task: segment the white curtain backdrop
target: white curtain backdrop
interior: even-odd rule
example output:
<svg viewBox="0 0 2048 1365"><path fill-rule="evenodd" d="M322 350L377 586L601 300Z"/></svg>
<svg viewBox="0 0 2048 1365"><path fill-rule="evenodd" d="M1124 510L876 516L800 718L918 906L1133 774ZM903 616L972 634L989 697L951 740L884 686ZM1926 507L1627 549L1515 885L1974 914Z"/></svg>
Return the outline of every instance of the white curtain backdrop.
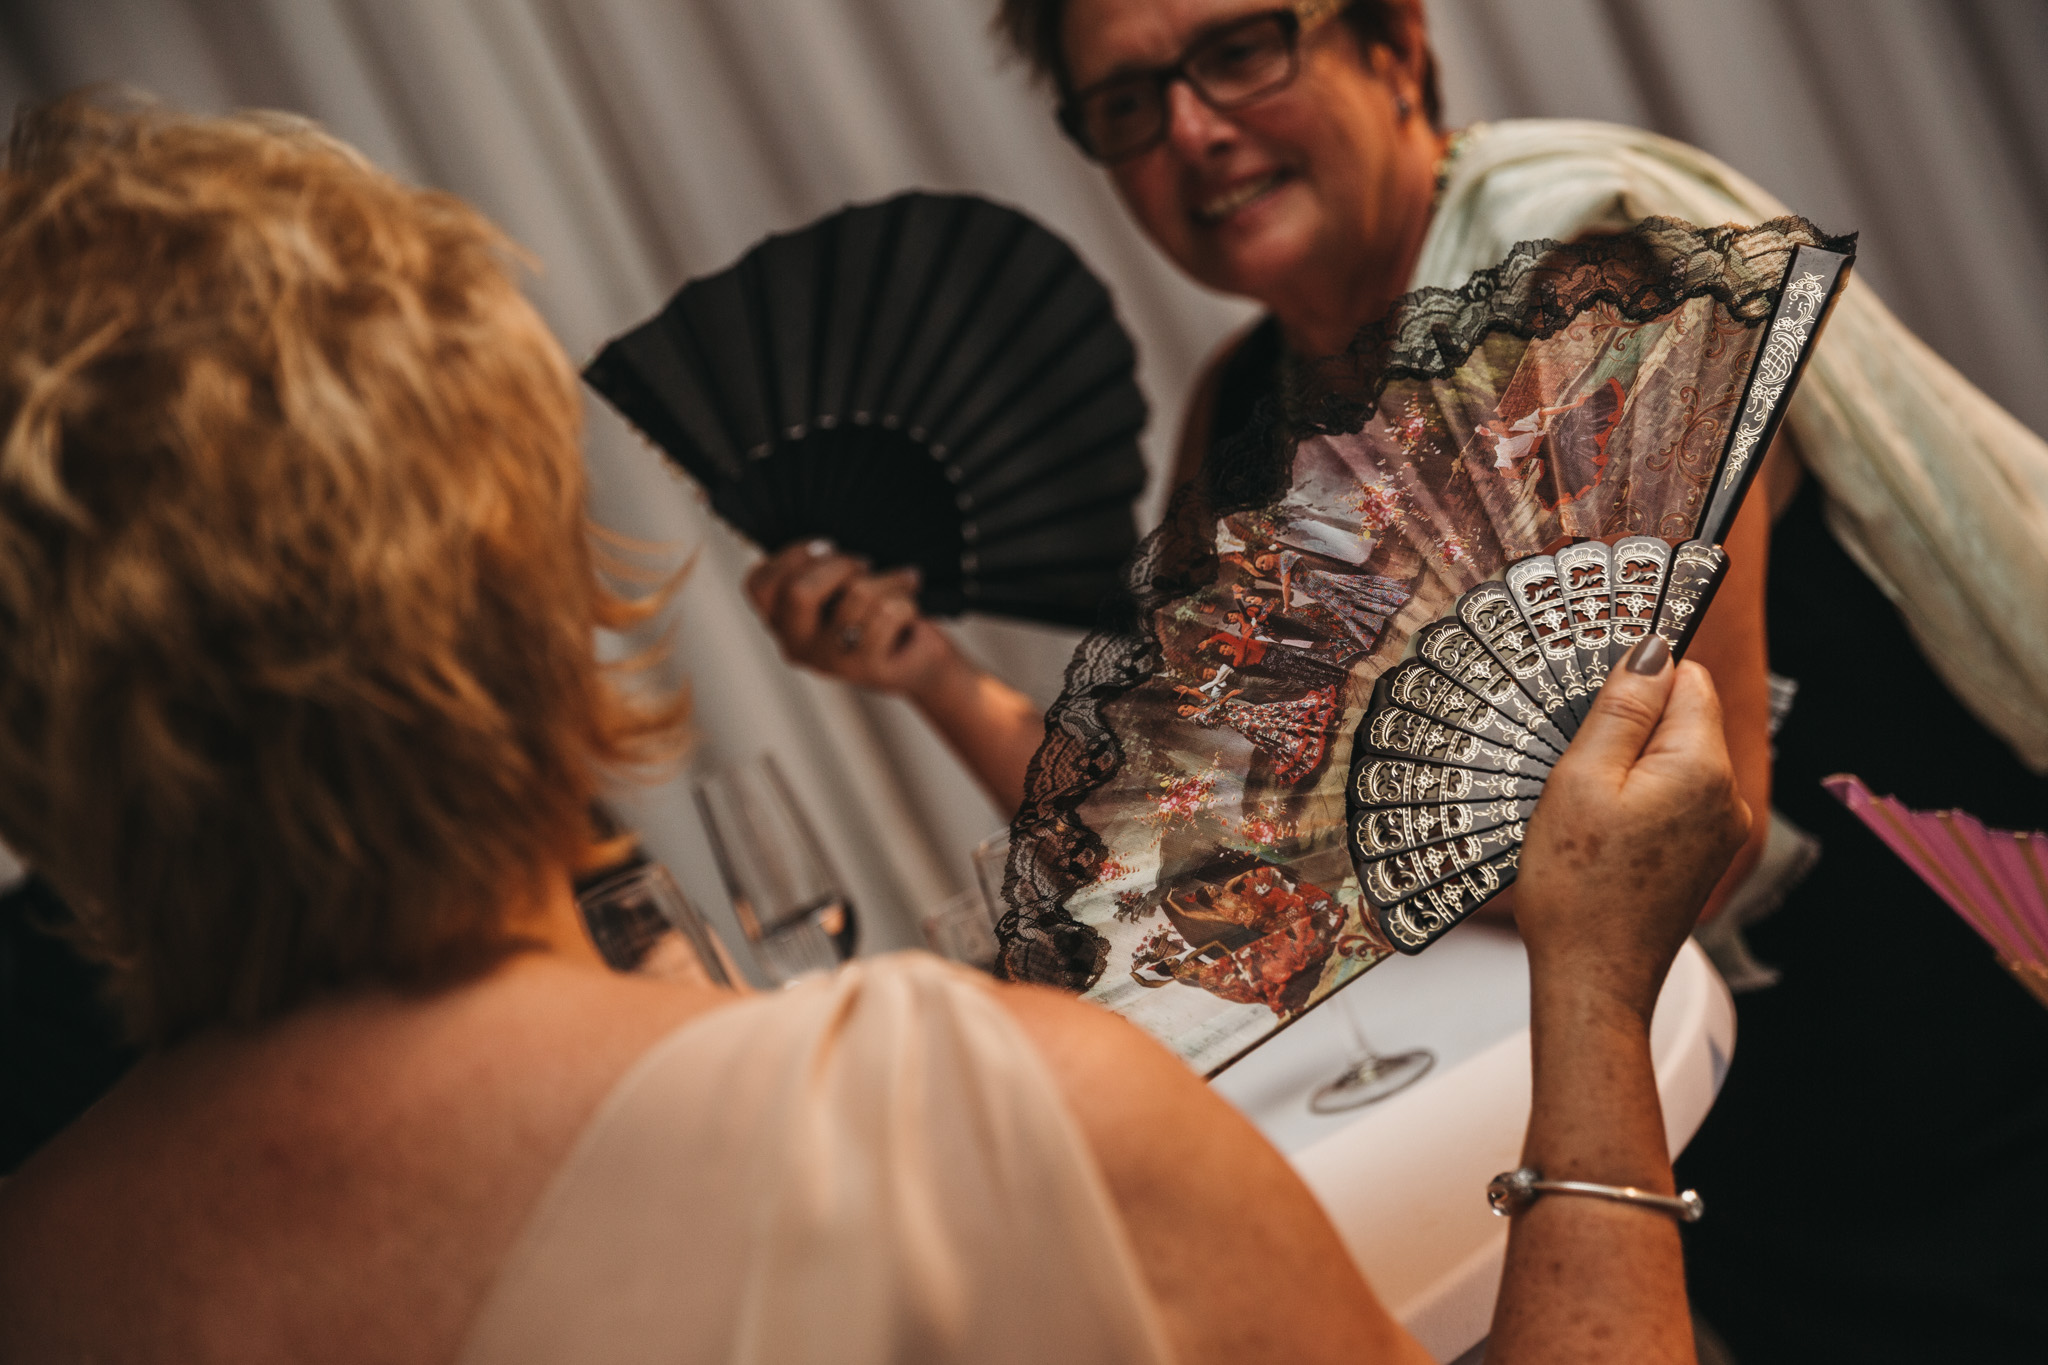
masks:
<svg viewBox="0 0 2048 1365"><path fill-rule="evenodd" d="M130 83L190 109L272 106L309 113L400 176L459 192L497 219L541 261L531 292L576 359L651 311L686 278L723 266L761 235L909 187L975 191L1025 208L1068 237L1111 286L1136 341L1153 414L1147 456L1162 469L1199 362L1251 310L1184 282L1135 234L1100 176L1063 143L1021 68L1003 61L985 27L994 0L0 0L0 97L8 106L94 81ZM1441 0L1430 7L1453 119L1568 113L1657 127L1722 155L1831 230L1864 229L1863 275L1932 343L2037 429L2048 428L2048 394L2036 378L2048 338L2048 9L2037 0ZM589 458L597 519L621 532L702 554L669 620L696 703L699 763L724 763L772 750L786 767L864 916L871 948L915 942L917 917L971 882L966 851L1004 819L906 708L801 675L783 665L736 589L751 554L707 515L698 497L599 403L591 404ZM682 777L620 801L693 898L730 929L725 898ZM969 649L1043 701L1052 698L1073 634L973 620L958 628ZM1140 508L1149 522L1163 494L1155 485Z"/></svg>

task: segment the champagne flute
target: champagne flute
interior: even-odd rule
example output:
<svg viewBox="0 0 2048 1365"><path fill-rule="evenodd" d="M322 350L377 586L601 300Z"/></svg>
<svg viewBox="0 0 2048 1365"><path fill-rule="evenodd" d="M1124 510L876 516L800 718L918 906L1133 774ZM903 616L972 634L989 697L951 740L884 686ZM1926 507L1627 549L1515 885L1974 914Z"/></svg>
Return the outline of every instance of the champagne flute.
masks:
<svg viewBox="0 0 2048 1365"><path fill-rule="evenodd" d="M1006 826L982 840L973 850L971 857L982 898L991 926L998 926L1010 907L1002 894L1006 876L1010 846L1009 831Z"/></svg>
<svg viewBox="0 0 2048 1365"><path fill-rule="evenodd" d="M969 890L951 897L936 911L924 918L921 926L930 950L940 956L985 971L992 969L998 952L998 944L979 890Z"/></svg>
<svg viewBox="0 0 2048 1365"><path fill-rule="evenodd" d="M1385 1100L1419 1081L1434 1065L1436 1055L1428 1049L1414 1049L1389 1055L1375 1052L1356 1016L1351 1000L1347 997L1331 1002L1330 1007L1339 1010L1351 1039L1350 1059L1341 1073L1315 1090L1308 1101L1311 1111L1321 1114L1337 1113Z"/></svg>
<svg viewBox="0 0 2048 1365"><path fill-rule="evenodd" d="M928 947L934 954L986 971L992 971L1000 950L995 930L1007 908L1000 893L1008 854L1008 831L1006 827L978 843L971 853L976 887L949 898L939 909L923 919L922 926Z"/></svg>
<svg viewBox="0 0 2048 1365"><path fill-rule="evenodd" d="M773 756L765 754L704 776L695 786L695 796L741 928L765 974L778 986L830 969L853 954L859 933L854 909Z"/></svg>

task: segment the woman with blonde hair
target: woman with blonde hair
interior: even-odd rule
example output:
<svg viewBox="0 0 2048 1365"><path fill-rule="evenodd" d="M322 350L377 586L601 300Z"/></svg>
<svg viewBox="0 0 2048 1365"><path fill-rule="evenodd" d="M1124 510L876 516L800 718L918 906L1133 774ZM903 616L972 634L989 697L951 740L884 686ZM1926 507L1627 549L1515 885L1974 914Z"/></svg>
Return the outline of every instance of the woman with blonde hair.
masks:
<svg viewBox="0 0 2048 1365"><path fill-rule="evenodd" d="M573 371L511 280L503 237L459 201L402 186L304 123L260 114L212 120L67 102L18 122L0 186L0 835L66 896L146 1057L108 1096L0 1186L0 1357L9 1361L1072 1362L1426 1359L1375 1298L1288 1163L1169 1054L1112 1016L1048 991L998 986L923 954L868 960L769 997L611 973L582 931L569 883L594 844L586 813L600 779L671 744L677 704L628 698L596 663L593 632L626 616L590 550ZM1533 821L1520 909L1532 963L1537 1094L1526 1156L1549 1175L1672 1190L1647 1042L1650 1007L1685 930L1746 828L1705 674L1649 653L1606 691ZM1498 1361L1690 1358L1675 1225L1644 1205L1546 1196L1517 1218L1491 1356ZM1667 848L1655 869L1629 851L1651 837Z"/></svg>

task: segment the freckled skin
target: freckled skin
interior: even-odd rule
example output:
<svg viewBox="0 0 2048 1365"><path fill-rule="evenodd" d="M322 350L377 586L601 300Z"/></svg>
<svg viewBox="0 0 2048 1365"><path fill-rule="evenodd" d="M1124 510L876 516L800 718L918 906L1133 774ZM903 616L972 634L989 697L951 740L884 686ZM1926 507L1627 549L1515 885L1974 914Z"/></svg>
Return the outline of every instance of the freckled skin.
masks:
<svg viewBox="0 0 2048 1365"><path fill-rule="evenodd" d="M1514 912L1530 954L1534 1102L1522 1161L1547 1176L1673 1192L1647 1041L1657 990L1696 913L1749 831L1749 810L1738 794L1712 682L1700 666L1689 663L1646 677L1618 670L1547 785L1531 823ZM1545 1197L1514 1218L1504 1279L1488 1349L1489 1359L1562 1365L1677 1365L1695 1358L1684 1308L1682 1256L1675 1224L1640 1209L1593 1200Z"/></svg>

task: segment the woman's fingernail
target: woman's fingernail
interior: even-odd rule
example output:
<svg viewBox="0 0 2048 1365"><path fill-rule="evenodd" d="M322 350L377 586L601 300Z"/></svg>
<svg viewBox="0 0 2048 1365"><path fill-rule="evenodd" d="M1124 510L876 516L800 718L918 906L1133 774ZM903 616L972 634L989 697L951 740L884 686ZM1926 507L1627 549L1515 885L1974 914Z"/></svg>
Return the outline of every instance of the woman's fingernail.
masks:
<svg viewBox="0 0 2048 1365"><path fill-rule="evenodd" d="M826 538L816 538L807 542L804 547L807 554L812 557L823 557L834 553L836 549L834 542Z"/></svg>
<svg viewBox="0 0 2048 1365"><path fill-rule="evenodd" d="M1666 667L1670 659L1670 649L1662 635L1651 634L1632 651L1626 666L1630 672L1647 676L1656 676Z"/></svg>

